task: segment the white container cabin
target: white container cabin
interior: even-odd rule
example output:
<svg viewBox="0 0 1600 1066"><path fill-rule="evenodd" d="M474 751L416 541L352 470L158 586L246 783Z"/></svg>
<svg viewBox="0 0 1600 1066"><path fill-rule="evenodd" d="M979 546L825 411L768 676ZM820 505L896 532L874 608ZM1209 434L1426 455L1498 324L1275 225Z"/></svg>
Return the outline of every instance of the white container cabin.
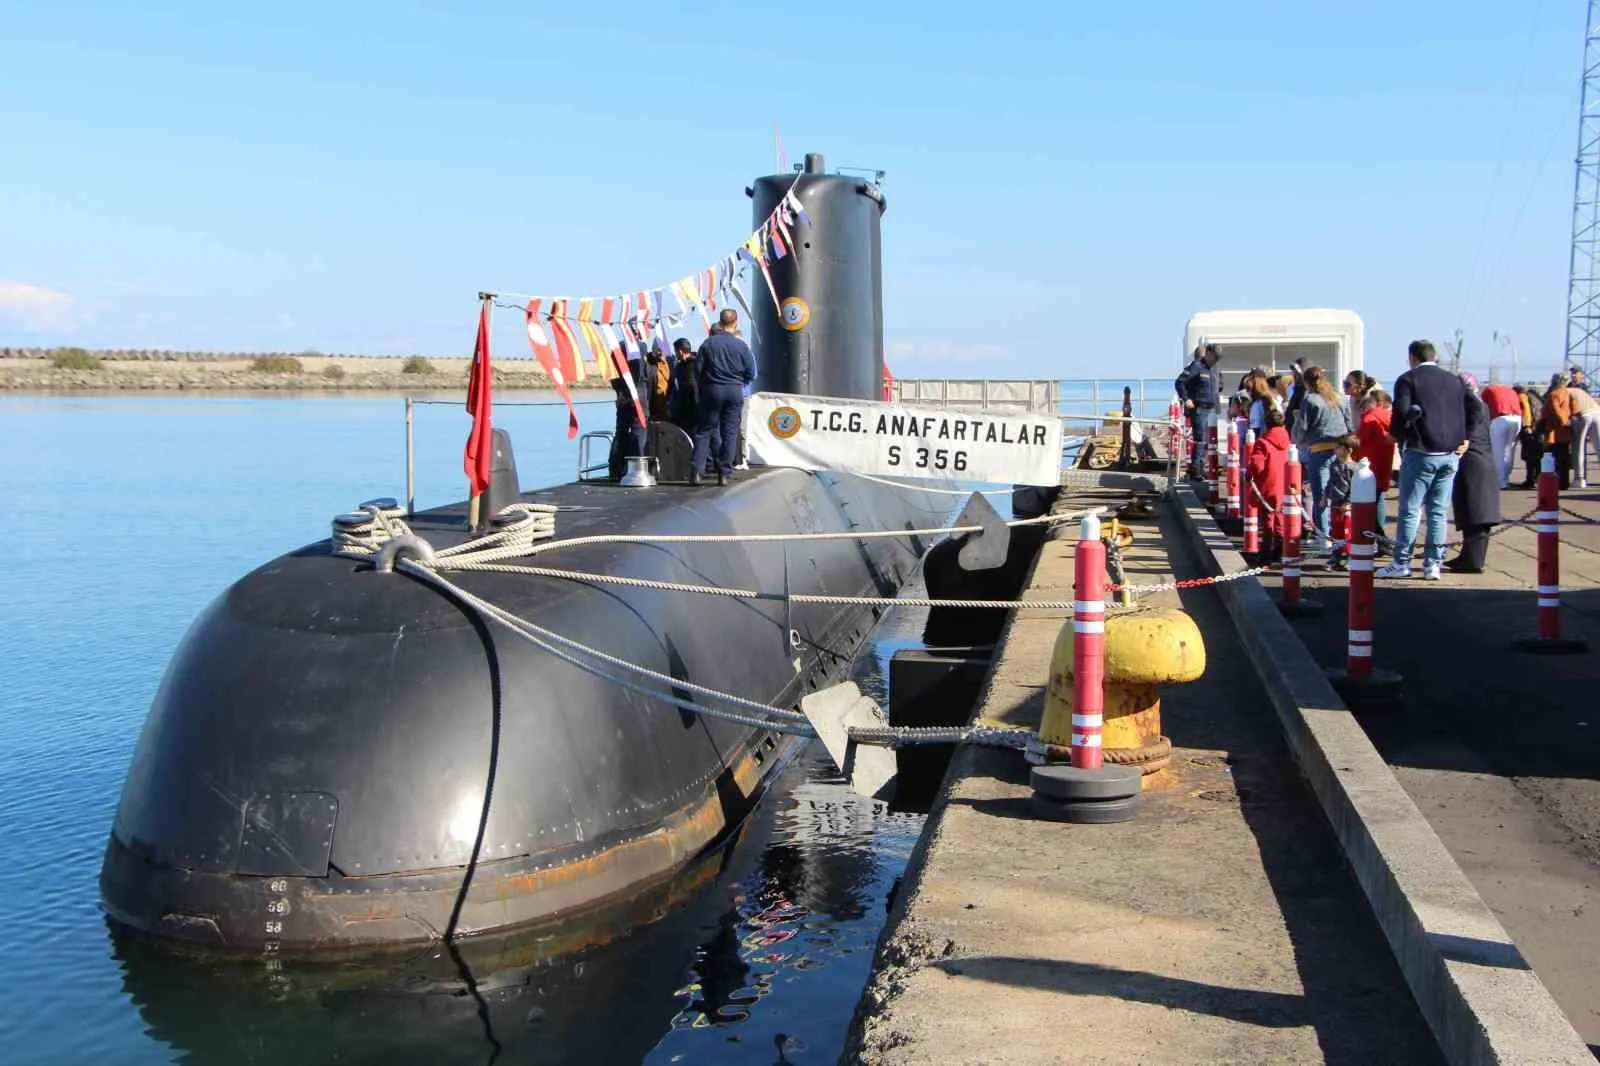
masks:
<svg viewBox="0 0 1600 1066"><path fill-rule="evenodd" d="M1208 343L1218 345L1225 394L1234 390L1243 374L1258 365L1272 372L1284 371L1296 360L1305 359L1304 366L1319 366L1326 370L1336 389L1350 370L1364 369L1364 328L1361 318L1352 311L1332 309L1245 309L1204 311L1194 314L1188 321L1179 369L1188 364L1196 348Z"/></svg>

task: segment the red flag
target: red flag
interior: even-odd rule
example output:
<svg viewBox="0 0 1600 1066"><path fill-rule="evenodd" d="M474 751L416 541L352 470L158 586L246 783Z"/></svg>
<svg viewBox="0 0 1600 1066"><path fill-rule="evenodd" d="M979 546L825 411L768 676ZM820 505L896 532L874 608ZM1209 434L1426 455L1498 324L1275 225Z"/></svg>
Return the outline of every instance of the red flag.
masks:
<svg viewBox="0 0 1600 1066"><path fill-rule="evenodd" d="M529 301L526 310L528 336L535 357L565 403L569 413L569 425L567 434L570 439L576 437L579 431L578 419L566 380L552 347L549 336L540 320L540 300L536 298Z"/></svg>
<svg viewBox="0 0 1600 1066"><path fill-rule="evenodd" d="M552 302L549 317L562 372L568 382L582 381L585 376L576 338L566 318L568 300L560 299Z"/></svg>
<svg viewBox="0 0 1600 1066"><path fill-rule="evenodd" d="M469 481L472 496L480 496L489 485L493 449L491 416L492 394L489 335L490 302L486 299L482 305L477 336L467 391L466 409L472 415L473 423L464 451L464 469Z"/></svg>
<svg viewBox="0 0 1600 1066"><path fill-rule="evenodd" d="M628 361L621 349L617 348L610 351L613 361L623 380L627 391L633 403L641 427L648 426L648 421L635 384L634 378L629 369Z"/></svg>
<svg viewBox="0 0 1600 1066"><path fill-rule="evenodd" d="M894 377L886 361L883 365L883 401L888 402L893 400Z"/></svg>
<svg viewBox="0 0 1600 1066"><path fill-rule="evenodd" d="M781 233L776 214L769 218L768 230L771 238L771 246L776 259L782 260L787 253L787 248Z"/></svg>

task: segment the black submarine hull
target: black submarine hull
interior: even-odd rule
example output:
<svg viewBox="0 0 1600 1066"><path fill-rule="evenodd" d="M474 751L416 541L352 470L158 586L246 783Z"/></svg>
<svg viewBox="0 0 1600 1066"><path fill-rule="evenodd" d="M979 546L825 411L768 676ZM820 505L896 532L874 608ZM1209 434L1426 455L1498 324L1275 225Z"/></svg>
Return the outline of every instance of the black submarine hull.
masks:
<svg viewBox="0 0 1600 1066"><path fill-rule="evenodd" d="M675 708L557 659L416 579L334 556L324 541L272 561L228 588L196 621L172 660L137 746L107 848L100 885L106 910L118 922L162 937L288 954L465 936L565 918L668 878L737 826L795 742L777 733ZM565 636L681 679L780 706L843 678L876 622L878 608L782 604L508 574L467 572L451 575L464 589ZM922 528L941 524L946 498L840 475L770 469L715 489L628 489L586 481L522 497L560 506L557 535L810 532ZM909 538L778 543L591 545L543 554L541 565L698 584L848 595L892 595L910 575L929 543ZM415 515L412 529L441 549L468 536L462 507Z"/></svg>

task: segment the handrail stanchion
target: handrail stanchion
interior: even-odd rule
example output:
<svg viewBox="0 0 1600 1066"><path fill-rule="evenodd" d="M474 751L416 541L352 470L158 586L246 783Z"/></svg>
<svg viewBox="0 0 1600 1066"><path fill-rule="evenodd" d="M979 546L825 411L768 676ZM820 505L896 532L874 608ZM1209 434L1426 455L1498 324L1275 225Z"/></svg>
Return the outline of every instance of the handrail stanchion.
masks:
<svg viewBox="0 0 1600 1066"><path fill-rule="evenodd" d="M405 466L407 517L415 515L414 425L414 398L408 395L405 398Z"/></svg>

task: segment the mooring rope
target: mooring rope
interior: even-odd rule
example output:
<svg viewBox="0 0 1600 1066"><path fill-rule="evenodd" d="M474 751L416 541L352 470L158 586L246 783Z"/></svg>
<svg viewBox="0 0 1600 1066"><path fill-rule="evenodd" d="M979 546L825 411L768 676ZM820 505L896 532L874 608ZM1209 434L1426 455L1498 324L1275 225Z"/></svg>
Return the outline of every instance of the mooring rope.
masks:
<svg viewBox="0 0 1600 1066"><path fill-rule="evenodd" d="M632 578L586 571L504 564L499 560L528 558L551 550L609 544L713 544L814 542L950 536L984 532L982 524L902 529L775 533L700 534L601 534L555 539L557 506L518 502L500 510L493 521L503 527L485 536L433 552L432 566L440 570L500 572L672 591L755 599L785 598L782 594ZM371 501L333 520L331 542L334 555L362 560L375 560L386 544L403 536L416 537L404 518L405 510L390 500ZM916 601L877 597L824 597L808 599L799 595L786 597L792 601L842 605L877 605L936 606L942 601ZM1009 528L1060 524L1103 512L1103 506L1080 511L1004 521ZM944 601L953 606L1000 606L1004 601Z"/></svg>
<svg viewBox="0 0 1600 1066"><path fill-rule="evenodd" d="M435 570L412 560L402 560L396 568L437 588L507 627L516 635L569 664L635 694L684 710L752 728L765 729L793 736L811 738L817 735L803 713L703 686L636 664L529 622L468 591ZM1019 749L1025 747L1032 732L995 726L979 725L964 727L904 727L850 728L847 735L856 742L896 748L924 744L964 743ZM600 662L674 687L752 710L755 714L699 703L670 692L651 688L602 668ZM586 662L579 655L586 655L599 662Z"/></svg>

